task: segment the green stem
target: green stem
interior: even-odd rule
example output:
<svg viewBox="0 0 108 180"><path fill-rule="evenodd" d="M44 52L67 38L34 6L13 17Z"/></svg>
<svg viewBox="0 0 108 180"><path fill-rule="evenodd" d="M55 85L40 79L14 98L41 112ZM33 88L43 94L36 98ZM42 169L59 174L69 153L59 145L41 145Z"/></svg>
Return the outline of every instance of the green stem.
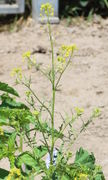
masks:
<svg viewBox="0 0 108 180"><path fill-rule="evenodd" d="M69 65L71 61L71 56L72 58L73 51L72 51L69 59L65 67L58 78L56 83L55 86L55 90L57 90L57 87L65 71Z"/></svg>
<svg viewBox="0 0 108 180"><path fill-rule="evenodd" d="M23 152L23 138L21 133L20 136L20 146L19 151L22 152Z"/></svg>
<svg viewBox="0 0 108 180"><path fill-rule="evenodd" d="M52 115L50 111L46 105L41 101L31 88L32 87L29 87L26 83L22 82L30 91L40 104L46 109L50 116L51 118L52 116Z"/></svg>
<svg viewBox="0 0 108 180"><path fill-rule="evenodd" d="M41 128L44 141L50 155L50 151L48 143L46 139L45 134L44 134L42 125L38 117L37 116L37 120L39 124L39 125ZM36 128L32 128L34 129L31 129L27 131L28 133L32 131L36 130ZM36 110L34 106L33 104L33 109Z"/></svg>
<svg viewBox="0 0 108 180"><path fill-rule="evenodd" d="M104 0L104 2L107 8L108 8L108 1L106 0Z"/></svg>
<svg viewBox="0 0 108 180"><path fill-rule="evenodd" d="M14 168L15 164L15 154L11 154L8 158L9 158L10 165L10 169Z"/></svg>
<svg viewBox="0 0 108 180"><path fill-rule="evenodd" d="M42 125L38 118L37 119L37 120L42 130L42 133L44 140L45 143L49 153L50 155L50 151L48 143L46 139L45 134L44 134Z"/></svg>
<svg viewBox="0 0 108 180"><path fill-rule="evenodd" d="M48 26L50 41L51 45L52 57L52 116L51 121L52 135L51 150L51 156L50 157L51 161L51 165L53 165L53 157L54 143L54 119L55 105L55 73L54 58L54 52L53 43L51 29L49 18L48 19Z"/></svg>
<svg viewBox="0 0 108 180"><path fill-rule="evenodd" d="M70 142L69 146L66 151L69 151L71 147L78 138L80 135L85 129L92 121L93 119L93 114L86 123L81 127L80 132L75 136L77 137L73 137L75 138Z"/></svg>

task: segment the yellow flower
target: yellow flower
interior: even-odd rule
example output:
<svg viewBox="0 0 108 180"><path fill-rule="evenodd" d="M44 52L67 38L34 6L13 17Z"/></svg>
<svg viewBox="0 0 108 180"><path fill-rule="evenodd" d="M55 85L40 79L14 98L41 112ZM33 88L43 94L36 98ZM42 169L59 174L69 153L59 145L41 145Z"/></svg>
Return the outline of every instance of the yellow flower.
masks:
<svg viewBox="0 0 108 180"><path fill-rule="evenodd" d="M42 4L40 10L41 11L40 15L42 18L45 14L47 17L52 16L54 15L54 9L50 3L44 3L46 4Z"/></svg>
<svg viewBox="0 0 108 180"><path fill-rule="evenodd" d="M19 68L13 68L11 72L11 75L12 77L17 76L17 78L21 80L22 78L22 70L19 66Z"/></svg>
<svg viewBox="0 0 108 180"><path fill-rule="evenodd" d="M83 114L84 110L85 109L81 108L75 107L75 109L77 116L81 116Z"/></svg>
<svg viewBox="0 0 108 180"><path fill-rule="evenodd" d="M59 55L57 57L57 63L56 68L57 66L57 71L61 73L62 71L63 73L63 71L66 66L66 64L70 62L70 59L73 54L74 50L78 49L77 48L75 44L69 45L68 46L63 44L60 48L58 53Z"/></svg>
<svg viewBox="0 0 108 180"><path fill-rule="evenodd" d="M6 180L10 180L14 178L12 177L15 177L15 179L20 180L21 173L20 169L19 169L15 167L12 169L11 169L9 174ZM17 177L16 178L16 176L17 176Z"/></svg>
<svg viewBox="0 0 108 180"><path fill-rule="evenodd" d="M34 66L36 65L36 61L34 57L31 57L31 53L32 52L28 51L24 53L22 57L24 58L22 59L24 63L26 60L27 64L29 70L30 69Z"/></svg>
<svg viewBox="0 0 108 180"><path fill-rule="evenodd" d="M19 169L15 167L14 168L10 170L10 173L11 175L15 175L20 176L21 174L21 173L20 169Z"/></svg>
<svg viewBox="0 0 108 180"><path fill-rule="evenodd" d="M39 115L39 111L35 110L34 112L33 110L33 115L38 116Z"/></svg>
<svg viewBox="0 0 108 180"><path fill-rule="evenodd" d="M12 175L11 177L10 173L6 179L7 180L11 180Z"/></svg>
<svg viewBox="0 0 108 180"><path fill-rule="evenodd" d="M65 58L67 58L71 55L73 54L74 50L77 50L77 46L74 44L70 45L66 46L68 45L62 45L60 49L61 54L63 54Z"/></svg>
<svg viewBox="0 0 108 180"><path fill-rule="evenodd" d="M0 127L0 135L3 136L4 134L4 129L3 131L2 127Z"/></svg>
<svg viewBox="0 0 108 180"><path fill-rule="evenodd" d="M81 173L79 176L79 180L88 180L88 175L86 174Z"/></svg>
<svg viewBox="0 0 108 180"><path fill-rule="evenodd" d="M31 54L31 53L32 52L28 51L23 54L23 58L30 58Z"/></svg>
<svg viewBox="0 0 108 180"><path fill-rule="evenodd" d="M64 57L60 56L57 57L58 62L65 63L66 61L66 59Z"/></svg>

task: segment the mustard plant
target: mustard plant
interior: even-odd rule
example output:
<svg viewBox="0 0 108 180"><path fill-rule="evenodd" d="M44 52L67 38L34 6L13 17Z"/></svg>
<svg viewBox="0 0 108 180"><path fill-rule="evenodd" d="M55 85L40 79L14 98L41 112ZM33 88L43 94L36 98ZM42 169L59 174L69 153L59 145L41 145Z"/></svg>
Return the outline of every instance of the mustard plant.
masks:
<svg viewBox="0 0 108 180"><path fill-rule="evenodd" d="M31 87L32 81L32 77L27 78L22 72L21 68L13 68L11 75L15 77L17 85L18 84L24 85L27 89L26 93L25 91L27 106L23 103L16 101L15 96L19 98L19 95L14 88L4 83L0 82L0 90L5 92L0 96L1 100L0 111L0 159L7 157L10 163L10 170L9 172L3 169L0 169L0 179L12 180L16 179L23 180L32 180L41 173L41 180L89 180L105 180L104 176L100 166L95 165L95 159L94 155L89 153L81 147L76 153L75 159L73 163L68 162L72 156L71 148L75 141L78 137L86 128L92 121L100 115L100 111L98 108L94 109L90 117L86 122L82 121L82 124L79 130L75 131L73 124L78 120L82 120L84 109L76 107L73 114L70 117L67 113L64 118L61 114L62 122L58 129L55 128L55 124L56 120L55 118L56 94L60 84L62 76L71 62L75 50L76 52L77 48L75 44L69 45L62 45L59 49L57 57L55 57L54 52L54 44L52 36L52 31L50 21L50 16L53 16L54 8L48 3L41 5L41 17L47 16L47 25L51 48L51 66L46 72L42 67L38 65L33 56L33 59L30 51L23 54L23 62L27 61L27 65L28 69L40 67L37 69L50 81L51 85L51 90L52 94L50 102L43 101ZM41 138L40 141L36 139L38 133ZM56 147L56 143L59 139L59 147ZM8 130L7 130L3 127L8 127ZM27 145L26 149L23 148ZM67 130L67 133L64 132Z"/></svg>

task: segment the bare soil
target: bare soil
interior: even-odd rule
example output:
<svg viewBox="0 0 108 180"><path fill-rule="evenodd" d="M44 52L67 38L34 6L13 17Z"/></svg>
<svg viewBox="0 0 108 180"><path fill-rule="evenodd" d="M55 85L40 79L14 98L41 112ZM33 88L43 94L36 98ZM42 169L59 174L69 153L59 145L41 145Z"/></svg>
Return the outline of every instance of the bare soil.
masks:
<svg viewBox="0 0 108 180"><path fill-rule="evenodd" d="M52 25L53 35L55 41L55 54L57 53L57 49L59 48L61 44L70 44L75 43L79 50L75 54L72 60L72 64L65 73L61 83L62 85L61 91L57 92L56 103L56 111L64 113L65 112L70 113L70 110L77 106L85 109L84 121L88 118L94 107L99 107L101 110L101 116L95 120L93 124L89 125L88 129L80 136L72 148L73 152L82 146L89 151L94 153L98 163L102 166L106 179L108 179L108 19L97 18L90 23L81 19L76 19L75 24L74 21L70 27L66 26L66 21L61 21L59 25ZM20 95L22 100L25 100L24 94L25 88L15 85L14 79L10 77L10 73L13 67L19 67L23 65L22 60L22 54L29 50L35 53L34 55L37 61L43 63L43 66L51 62L50 45L48 35L46 35L46 26L42 26L29 19L25 25L18 31L14 27L13 32L5 31L0 33L0 80L7 83L17 89ZM46 79L40 73L33 70L29 72L24 64L23 69L24 73L27 75L31 73L34 78L32 82L32 87L37 93L40 97L46 99L50 97L50 85ZM0 162L0 168L5 167L9 168L9 163L5 160ZM40 46L45 50L45 54L38 52ZM56 124L57 126L61 123L58 117L56 117Z"/></svg>

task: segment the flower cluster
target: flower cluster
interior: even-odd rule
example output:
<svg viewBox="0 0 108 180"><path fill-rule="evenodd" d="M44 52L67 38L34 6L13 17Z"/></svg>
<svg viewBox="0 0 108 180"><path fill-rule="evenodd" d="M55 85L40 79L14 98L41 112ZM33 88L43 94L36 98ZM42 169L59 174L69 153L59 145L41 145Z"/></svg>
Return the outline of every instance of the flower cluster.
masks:
<svg viewBox="0 0 108 180"><path fill-rule="evenodd" d="M83 114L84 110L85 109L81 108L75 107L75 109L77 116L81 116Z"/></svg>
<svg viewBox="0 0 108 180"><path fill-rule="evenodd" d="M55 15L54 14L54 9L50 3L44 3L46 4L42 4L40 9L41 13L40 16L42 17L46 15L47 17Z"/></svg>
<svg viewBox="0 0 108 180"><path fill-rule="evenodd" d="M31 53L32 52L28 51L23 54L23 58L27 58L26 57L30 58L31 54Z"/></svg>
<svg viewBox="0 0 108 180"><path fill-rule="evenodd" d="M13 178L13 176L16 180L20 180L21 173L20 169L19 169L15 167L12 169L11 169L9 174L6 180L12 180Z"/></svg>
<svg viewBox="0 0 108 180"><path fill-rule="evenodd" d="M61 54L64 55L65 58L67 58L71 55L73 54L74 50L77 50L77 46L74 44L70 45L66 46L68 45L62 45L60 49Z"/></svg>
<svg viewBox="0 0 108 180"><path fill-rule="evenodd" d="M58 68L59 72L62 72L63 68L64 70L64 66L68 61L69 60L70 62L70 59L73 54L74 50L77 50L77 48L75 44L70 45L66 46L68 45L62 45L59 50L58 54L60 55L57 56Z"/></svg>
<svg viewBox="0 0 108 180"><path fill-rule="evenodd" d="M66 61L66 59L64 57L60 56L57 57L58 62L65 63Z"/></svg>
<svg viewBox="0 0 108 180"><path fill-rule="evenodd" d="M19 66L18 68L13 68L11 72L11 76L14 77L16 77L16 83L19 83L22 79L22 70Z"/></svg>
<svg viewBox="0 0 108 180"><path fill-rule="evenodd" d="M28 51L26 52L22 55L23 59L23 62L27 61L27 63L28 69L30 69L34 66L36 65L36 61L35 58L31 58L31 53L32 52Z"/></svg>

